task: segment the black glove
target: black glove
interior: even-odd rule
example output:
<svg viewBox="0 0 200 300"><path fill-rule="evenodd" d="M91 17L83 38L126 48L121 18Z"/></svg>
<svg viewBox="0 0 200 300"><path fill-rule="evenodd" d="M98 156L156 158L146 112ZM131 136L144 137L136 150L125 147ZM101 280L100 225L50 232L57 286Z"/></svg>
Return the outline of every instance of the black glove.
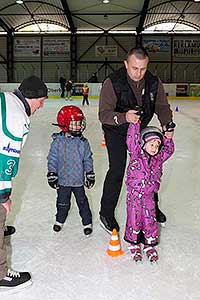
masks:
<svg viewBox="0 0 200 300"><path fill-rule="evenodd" d="M168 132L173 131L174 131L174 129L176 126L176 124L172 121L170 122L166 125L166 131L170 131Z"/></svg>
<svg viewBox="0 0 200 300"><path fill-rule="evenodd" d="M95 173L93 171L89 171L91 172L86 173L85 178L85 186L89 189L93 187L95 183Z"/></svg>
<svg viewBox="0 0 200 300"><path fill-rule="evenodd" d="M48 172L47 174L47 178L49 186L54 189L57 189L58 187L58 177L57 173L53 172Z"/></svg>
<svg viewBox="0 0 200 300"><path fill-rule="evenodd" d="M143 113L143 108L140 106L136 106L135 105L134 110L138 111L134 114L141 116Z"/></svg>
<svg viewBox="0 0 200 300"><path fill-rule="evenodd" d="M165 125L165 128L167 129L163 130L163 133L167 132L171 132L175 130L173 129L177 126L176 125L173 121L170 122Z"/></svg>

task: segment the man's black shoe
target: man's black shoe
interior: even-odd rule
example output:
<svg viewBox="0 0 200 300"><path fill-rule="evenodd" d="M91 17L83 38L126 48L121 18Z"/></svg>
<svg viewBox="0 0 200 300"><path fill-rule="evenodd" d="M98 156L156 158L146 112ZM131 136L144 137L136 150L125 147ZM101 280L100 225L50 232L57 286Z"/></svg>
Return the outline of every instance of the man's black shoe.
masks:
<svg viewBox="0 0 200 300"><path fill-rule="evenodd" d="M32 283L31 279L31 275L27 272L17 272L10 269L8 269L6 276L1 280L0 281L0 291L7 290L19 290L27 287L31 285Z"/></svg>
<svg viewBox="0 0 200 300"><path fill-rule="evenodd" d="M157 207L156 208L156 219L158 223L165 223L166 221L166 217L162 211Z"/></svg>
<svg viewBox="0 0 200 300"><path fill-rule="evenodd" d="M116 229L119 233L120 228L115 218L110 219L110 218L103 216L100 215L100 224L108 233L112 234L113 229Z"/></svg>
<svg viewBox="0 0 200 300"><path fill-rule="evenodd" d="M7 236L9 236L15 233L15 231L16 231L14 226L5 226L4 233L5 238Z"/></svg>

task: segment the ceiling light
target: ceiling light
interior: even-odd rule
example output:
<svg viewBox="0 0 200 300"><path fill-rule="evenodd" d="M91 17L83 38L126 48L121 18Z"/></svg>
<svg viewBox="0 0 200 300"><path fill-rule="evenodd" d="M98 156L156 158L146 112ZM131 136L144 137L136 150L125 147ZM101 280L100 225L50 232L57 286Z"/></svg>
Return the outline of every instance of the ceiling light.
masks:
<svg viewBox="0 0 200 300"><path fill-rule="evenodd" d="M101 1L105 4L107 4L111 1L109 0L103 0Z"/></svg>
<svg viewBox="0 0 200 300"><path fill-rule="evenodd" d="M23 0L16 0L16 3L19 4L23 4Z"/></svg>
<svg viewBox="0 0 200 300"><path fill-rule="evenodd" d="M194 0L194 2L200 2L200 0Z"/></svg>

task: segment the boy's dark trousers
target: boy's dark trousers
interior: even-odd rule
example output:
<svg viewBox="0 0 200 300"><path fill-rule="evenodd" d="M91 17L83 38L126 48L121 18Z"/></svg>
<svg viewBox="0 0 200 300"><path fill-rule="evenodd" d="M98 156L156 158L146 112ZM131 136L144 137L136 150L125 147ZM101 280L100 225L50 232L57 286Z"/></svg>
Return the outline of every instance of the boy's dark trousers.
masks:
<svg viewBox="0 0 200 300"><path fill-rule="evenodd" d="M57 191L57 201L56 206L57 208L56 221L63 224L67 218L71 203L71 194L73 193L76 199L76 202L79 209L79 213L82 219L82 223L84 226L90 224L92 224L92 216L87 197L85 193L84 186L74 187L69 187L59 186L59 188Z"/></svg>

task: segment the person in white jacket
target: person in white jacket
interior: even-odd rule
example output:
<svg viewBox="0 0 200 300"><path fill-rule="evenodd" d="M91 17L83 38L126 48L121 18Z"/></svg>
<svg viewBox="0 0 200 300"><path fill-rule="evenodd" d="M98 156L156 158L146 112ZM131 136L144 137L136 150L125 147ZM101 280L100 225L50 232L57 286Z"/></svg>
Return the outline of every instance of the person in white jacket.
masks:
<svg viewBox="0 0 200 300"><path fill-rule="evenodd" d="M36 110L44 106L44 101L47 97L48 91L47 87L41 79L35 76L31 76L23 80L18 89L13 92L0 93L0 290L11 289L19 289L29 286L31 283L31 275L27 272L17 272L8 268L6 250L4 240L4 232L6 217L10 210L11 202L12 181L17 173L22 148L26 140L29 130L30 121L29 118Z"/></svg>

